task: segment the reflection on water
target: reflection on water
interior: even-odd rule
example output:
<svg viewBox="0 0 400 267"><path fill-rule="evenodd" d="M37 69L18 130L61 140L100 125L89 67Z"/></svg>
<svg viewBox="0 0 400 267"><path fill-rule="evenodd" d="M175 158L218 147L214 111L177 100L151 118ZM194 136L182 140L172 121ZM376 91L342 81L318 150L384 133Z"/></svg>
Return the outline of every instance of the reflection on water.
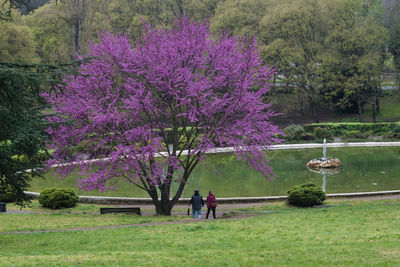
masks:
<svg viewBox="0 0 400 267"><path fill-rule="evenodd" d="M270 165L277 177L270 181L249 167L247 167L245 162L238 161L235 156L223 154L211 155L195 169L184 190L183 197L190 197L194 189L199 189L203 196L212 188L217 197L239 197L284 195L291 186L307 182L313 182L319 185L323 186L323 178L321 174L308 171L305 165L308 160L320 156L321 149L302 149L300 150L284 150L267 152L267 156L270 161ZM338 157L342 162L341 172L326 176L326 193L339 193L373 191L392 190L400 189L400 148L329 148L329 157ZM82 195L93 195L139 197L148 197L145 192L133 185L124 183L114 191L105 192L85 191L78 191ZM60 181L56 177L48 175L45 180L35 179L32 184L31 191L39 191L47 187L73 187L77 177L66 178ZM172 191L176 190L178 186L173 186Z"/></svg>

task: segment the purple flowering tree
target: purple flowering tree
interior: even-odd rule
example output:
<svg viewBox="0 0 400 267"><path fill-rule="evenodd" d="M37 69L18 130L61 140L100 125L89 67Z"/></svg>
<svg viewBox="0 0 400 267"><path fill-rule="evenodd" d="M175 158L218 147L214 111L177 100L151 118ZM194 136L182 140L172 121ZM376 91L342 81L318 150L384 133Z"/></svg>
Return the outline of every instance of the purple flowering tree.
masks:
<svg viewBox="0 0 400 267"><path fill-rule="evenodd" d="M103 34L99 44L92 44L89 56L95 58L81 66L80 75L68 78L66 86L46 96L57 115L51 121L61 123L59 127L49 129L55 147L54 162L67 162L59 170L66 174L77 166L68 163L77 162L84 177L79 183L80 187L89 190L108 190L114 185L110 182L122 179L134 184L147 192L152 199L158 214L169 215L183 192L185 184L193 170L204 157L208 150L220 147L232 147L238 157L245 160L266 177L270 177L272 172L262 151L278 140L274 135L279 132L269 119L276 114L262 100L269 88L269 81L274 70L261 62L254 40L241 40L235 37L222 36L217 40L211 37L207 25L194 23L185 18L171 30L147 27L143 39L131 46L126 36ZM178 183L178 190L171 195L171 183ZM99 161L89 160L105 158Z"/></svg>

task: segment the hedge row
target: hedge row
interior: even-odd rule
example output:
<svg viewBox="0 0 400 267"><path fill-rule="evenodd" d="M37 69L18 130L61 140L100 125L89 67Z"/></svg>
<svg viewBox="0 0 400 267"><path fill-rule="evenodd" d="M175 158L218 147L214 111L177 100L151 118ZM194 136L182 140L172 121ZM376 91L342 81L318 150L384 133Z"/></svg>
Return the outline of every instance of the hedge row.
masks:
<svg viewBox="0 0 400 267"><path fill-rule="evenodd" d="M363 133L369 133L372 135L385 135L395 130L395 128L400 126L400 122L387 122L383 123L316 123L303 125L305 132L314 132L314 128L320 128L328 130L331 135L335 136L342 136L349 132L356 131Z"/></svg>

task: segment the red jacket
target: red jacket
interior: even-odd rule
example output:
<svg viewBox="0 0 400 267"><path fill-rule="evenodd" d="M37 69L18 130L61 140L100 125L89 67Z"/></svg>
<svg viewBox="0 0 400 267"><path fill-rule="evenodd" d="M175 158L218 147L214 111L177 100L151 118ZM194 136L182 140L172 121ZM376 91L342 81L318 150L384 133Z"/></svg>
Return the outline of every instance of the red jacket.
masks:
<svg viewBox="0 0 400 267"><path fill-rule="evenodd" d="M206 204L207 202L207 207L209 208L213 207L211 205L212 202L216 202L216 200L215 196L211 194L212 195L208 195L207 197Z"/></svg>

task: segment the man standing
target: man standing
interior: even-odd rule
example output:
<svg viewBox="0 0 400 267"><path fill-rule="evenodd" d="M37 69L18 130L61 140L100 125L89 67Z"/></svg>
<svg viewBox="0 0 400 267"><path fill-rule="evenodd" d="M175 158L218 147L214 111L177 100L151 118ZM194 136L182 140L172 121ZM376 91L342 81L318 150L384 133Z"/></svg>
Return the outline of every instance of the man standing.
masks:
<svg viewBox="0 0 400 267"><path fill-rule="evenodd" d="M195 218L196 218L196 212L199 220L200 218L201 220L201 209L204 205L203 197L199 194L199 190L195 189L197 190L194 190L194 194L189 202L189 205L192 204L192 217Z"/></svg>

